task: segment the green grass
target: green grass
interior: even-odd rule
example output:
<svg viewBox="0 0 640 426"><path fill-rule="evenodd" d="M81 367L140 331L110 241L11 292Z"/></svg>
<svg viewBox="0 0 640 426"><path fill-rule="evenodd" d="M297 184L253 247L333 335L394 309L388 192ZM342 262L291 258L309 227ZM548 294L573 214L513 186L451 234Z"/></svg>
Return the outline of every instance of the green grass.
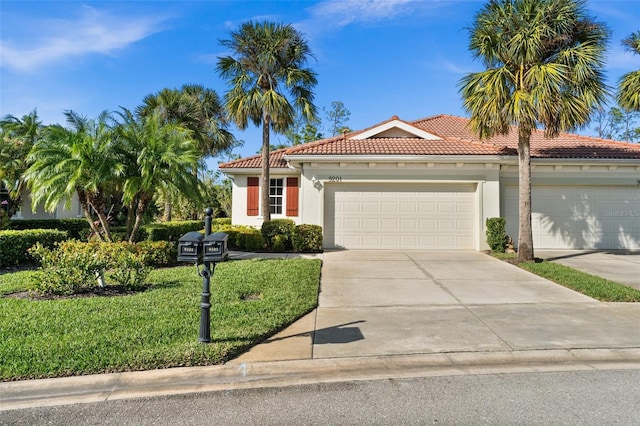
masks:
<svg viewBox="0 0 640 426"><path fill-rule="evenodd" d="M198 344L202 278L198 277L193 266L153 270L148 280L153 285L147 291L127 296L80 298L56 300L32 300L0 297L0 381L173 367L219 364L233 357L286 326L314 308L317 304L320 269L320 260L294 259L290 260L254 260L227 262L218 265L211 283L211 344ZM0 295L27 288L29 271L0 274Z"/></svg>
<svg viewBox="0 0 640 426"><path fill-rule="evenodd" d="M521 268L566 287L598 300L605 302L640 302L640 290L635 289L616 282L586 273L558 263L550 262L545 260L541 262L522 262L517 265ZM492 255L498 259L505 260L514 259L517 255L511 254L496 253Z"/></svg>

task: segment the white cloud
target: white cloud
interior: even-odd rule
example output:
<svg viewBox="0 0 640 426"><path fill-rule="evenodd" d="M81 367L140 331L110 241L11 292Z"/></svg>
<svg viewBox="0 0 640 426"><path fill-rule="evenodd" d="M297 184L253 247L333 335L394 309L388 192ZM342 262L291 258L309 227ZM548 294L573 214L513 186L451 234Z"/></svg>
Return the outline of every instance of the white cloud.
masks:
<svg viewBox="0 0 640 426"><path fill-rule="evenodd" d="M407 5L414 0L330 0L318 4L310 9L311 14L316 18L325 21L329 21L338 26L344 26L352 23L361 22L371 22L385 19L402 14L407 13L410 9Z"/></svg>
<svg viewBox="0 0 640 426"><path fill-rule="evenodd" d="M162 24L167 18L146 16L140 17L117 16L108 12L85 6L77 19L49 19L29 22L28 29L22 27L30 33L28 37L20 37L20 42L0 40L0 66L20 71L31 72L54 63L70 58L92 53L110 54L114 51L125 47L162 30Z"/></svg>

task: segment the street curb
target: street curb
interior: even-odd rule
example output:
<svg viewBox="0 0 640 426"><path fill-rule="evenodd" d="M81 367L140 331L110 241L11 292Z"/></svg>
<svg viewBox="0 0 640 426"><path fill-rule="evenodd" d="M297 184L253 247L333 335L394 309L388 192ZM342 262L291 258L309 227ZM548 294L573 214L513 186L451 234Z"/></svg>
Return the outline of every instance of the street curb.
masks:
<svg viewBox="0 0 640 426"><path fill-rule="evenodd" d="M616 349L571 349L498 352L463 352L318 359L308 359L289 361L247 362L232 361L223 365L200 367L187 367L135 372L128 372L0 383L0 411L81 403L103 402L124 399L181 394L258 388L281 387L322 383L462 375L524 373L539 372L601 370L640 369L640 348L620 348Z"/></svg>

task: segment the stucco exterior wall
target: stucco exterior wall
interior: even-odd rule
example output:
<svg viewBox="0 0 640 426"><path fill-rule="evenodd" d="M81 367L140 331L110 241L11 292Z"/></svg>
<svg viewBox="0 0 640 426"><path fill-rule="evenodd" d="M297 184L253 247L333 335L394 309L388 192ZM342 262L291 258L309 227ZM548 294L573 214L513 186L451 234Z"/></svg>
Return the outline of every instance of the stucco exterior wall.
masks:
<svg viewBox="0 0 640 426"><path fill-rule="evenodd" d="M32 199L30 195L27 191L24 191L22 195L22 208L11 218L16 220L25 219L62 219L82 217L82 211L81 211L77 195L74 193L71 199L71 204L69 209L65 208L64 204L59 204L53 212L47 212L41 204L33 212Z"/></svg>
<svg viewBox="0 0 640 426"><path fill-rule="evenodd" d="M247 178L250 177L260 176L260 171L250 171L246 174L233 174L232 179L232 224L237 225L245 225L260 228L263 222L263 217L261 213L257 216L247 216ZM284 178L298 176L297 172L292 171L272 171L270 174L270 179ZM272 214L270 218L275 219L285 218L294 220L298 224L303 223L300 216L286 216L284 207L283 214ZM260 178L260 191L259 200L261 200L262 186ZM299 215L302 208L302 201L300 201ZM302 199L302 189L299 196ZM286 193L285 195L285 204L286 202Z"/></svg>

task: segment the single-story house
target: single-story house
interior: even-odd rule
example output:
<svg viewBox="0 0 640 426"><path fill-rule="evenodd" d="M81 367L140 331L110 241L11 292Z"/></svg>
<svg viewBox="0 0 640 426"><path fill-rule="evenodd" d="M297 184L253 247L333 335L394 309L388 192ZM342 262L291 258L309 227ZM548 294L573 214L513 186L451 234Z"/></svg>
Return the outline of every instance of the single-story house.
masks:
<svg viewBox="0 0 640 426"><path fill-rule="evenodd" d="M468 119L449 115L438 115L414 121L405 121L395 117L363 130L274 151L270 155L270 189L272 218L290 218L299 224L315 224L323 226L325 248L370 249L486 249L486 218L505 217L507 233L518 243L518 183L517 128L513 128L509 135L482 140L470 131ZM640 249L640 145L563 133L557 138L546 138L543 131L534 131L531 138L532 192L532 222L535 249ZM233 180L232 224L260 226L262 222L260 207L260 155L220 164L220 169Z"/></svg>

